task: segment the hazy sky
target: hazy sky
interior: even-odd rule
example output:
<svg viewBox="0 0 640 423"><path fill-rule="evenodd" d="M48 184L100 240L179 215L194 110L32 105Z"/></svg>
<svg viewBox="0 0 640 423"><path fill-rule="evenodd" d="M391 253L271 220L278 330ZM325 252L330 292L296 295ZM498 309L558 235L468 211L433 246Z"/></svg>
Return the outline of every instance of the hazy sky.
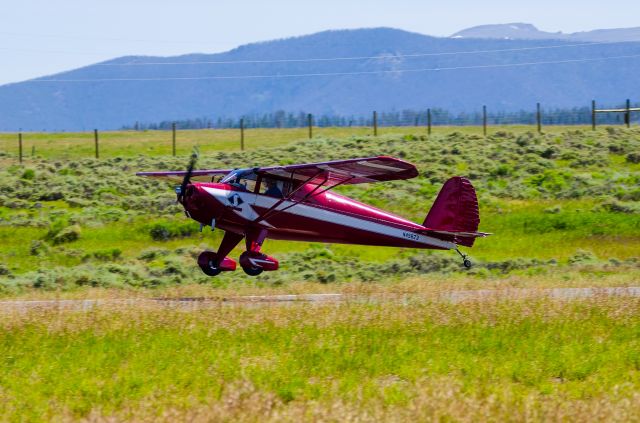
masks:
<svg viewBox="0 0 640 423"><path fill-rule="evenodd" d="M321 30L386 26L437 36L446 36L470 26L493 23L523 22L532 23L542 30L572 32L603 28L640 26L640 0L621 0L611 3L593 0L485 0L481 1L463 0L273 0L265 1L233 0L229 1L179 0L0 0L0 84L18 81L74 68L119 56L132 54L165 56L199 52L211 53L224 51L245 43L317 32Z"/></svg>

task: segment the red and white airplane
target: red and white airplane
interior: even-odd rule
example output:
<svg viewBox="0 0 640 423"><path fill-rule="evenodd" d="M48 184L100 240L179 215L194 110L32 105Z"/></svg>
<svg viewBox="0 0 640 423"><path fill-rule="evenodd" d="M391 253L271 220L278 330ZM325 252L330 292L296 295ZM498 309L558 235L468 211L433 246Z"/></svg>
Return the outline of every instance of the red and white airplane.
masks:
<svg viewBox="0 0 640 423"><path fill-rule="evenodd" d="M472 247L476 238L489 235L477 231L480 222L476 193L470 182L464 177L453 177L445 183L422 225L335 193L331 190L341 185L409 179L419 175L416 166L402 160L384 156L292 165L238 169L193 170L198 156L194 153L187 171L139 172L138 176L182 179L181 185L176 188L178 200L184 207L186 216L197 221L202 225L224 230L225 234L217 252L205 251L199 255L198 264L206 275L214 276L223 271L235 271L237 262L227 256L244 237L247 250L240 255L239 262L245 273L254 276L266 271L278 270L279 263L276 259L262 253L261 248L266 238L296 241L352 244L448 250L458 251L466 268L472 266L467 256L459 251L458 245Z"/></svg>

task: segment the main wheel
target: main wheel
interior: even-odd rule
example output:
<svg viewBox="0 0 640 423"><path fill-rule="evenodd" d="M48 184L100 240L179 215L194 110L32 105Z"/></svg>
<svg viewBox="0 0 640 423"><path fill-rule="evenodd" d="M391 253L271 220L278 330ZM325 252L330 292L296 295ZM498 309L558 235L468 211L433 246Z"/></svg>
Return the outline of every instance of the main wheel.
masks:
<svg viewBox="0 0 640 423"><path fill-rule="evenodd" d="M198 260L198 264L201 269L206 275L211 276L217 276L222 270L216 265L217 257L216 253L208 251L204 251L199 255Z"/></svg>
<svg viewBox="0 0 640 423"><path fill-rule="evenodd" d="M263 271L263 269L262 268L242 267L243 271L248 275L251 276L256 276L260 275Z"/></svg>
<svg viewBox="0 0 640 423"><path fill-rule="evenodd" d="M472 267L472 263L469 259L465 259L463 262L464 267L468 269L470 269Z"/></svg>

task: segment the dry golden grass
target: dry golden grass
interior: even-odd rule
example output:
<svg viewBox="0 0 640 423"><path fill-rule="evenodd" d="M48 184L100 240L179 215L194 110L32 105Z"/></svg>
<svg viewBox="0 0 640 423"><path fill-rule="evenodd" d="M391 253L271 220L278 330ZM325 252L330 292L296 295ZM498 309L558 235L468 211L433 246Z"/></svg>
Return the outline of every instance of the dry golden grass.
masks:
<svg viewBox="0 0 640 423"><path fill-rule="evenodd" d="M376 403L349 403L340 400L330 401L295 401L284 403L271 393L261 392L249 382L240 383L229 387L218 401L202 404L195 400L189 408L174 408L158 413L153 401L128 407L116 414L104 414L97 408L81 421L90 422L164 422L187 421L196 423L216 421L227 422L293 422L308 421L331 422L402 422L413 421L506 422L543 421L586 422L590 421L629 422L640 420L640 393L622 394L625 390L624 386L607 396L583 400L567 398L549 398L539 395L531 395L524 398L513 398L509 392L484 398L468 394L454 378L440 377L421 380L414 385L403 387L418 393L406 406L386 406ZM77 421L73 414L60 418L64 421ZM395 383L386 381L380 383Z"/></svg>

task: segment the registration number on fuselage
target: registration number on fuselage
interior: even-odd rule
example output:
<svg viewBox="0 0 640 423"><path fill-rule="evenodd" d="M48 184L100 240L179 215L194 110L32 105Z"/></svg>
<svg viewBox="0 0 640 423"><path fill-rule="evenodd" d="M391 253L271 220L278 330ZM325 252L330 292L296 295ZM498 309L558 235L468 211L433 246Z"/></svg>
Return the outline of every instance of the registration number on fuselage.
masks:
<svg viewBox="0 0 640 423"><path fill-rule="evenodd" d="M414 233L408 232L403 232L403 236L404 238L416 241L420 240L419 239L419 235Z"/></svg>

